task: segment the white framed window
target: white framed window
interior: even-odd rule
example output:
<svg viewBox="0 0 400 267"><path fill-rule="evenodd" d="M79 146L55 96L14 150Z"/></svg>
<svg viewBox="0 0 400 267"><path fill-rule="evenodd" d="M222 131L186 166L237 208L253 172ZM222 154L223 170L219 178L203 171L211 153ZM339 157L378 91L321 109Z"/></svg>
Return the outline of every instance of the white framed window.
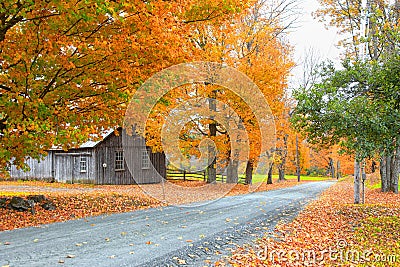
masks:
<svg viewBox="0 0 400 267"><path fill-rule="evenodd" d="M82 173L86 173L87 171L87 157L85 156L80 156L80 172Z"/></svg>
<svg viewBox="0 0 400 267"><path fill-rule="evenodd" d="M142 165L142 169L150 169L150 160L148 155L148 151L145 149L142 150L141 159Z"/></svg>
<svg viewBox="0 0 400 267"><path fill-rule="evenodd" d="M123 151L121 150L117 150L119 151L115 151L115 171L119 171L124 170L124 158Z"/></svg>

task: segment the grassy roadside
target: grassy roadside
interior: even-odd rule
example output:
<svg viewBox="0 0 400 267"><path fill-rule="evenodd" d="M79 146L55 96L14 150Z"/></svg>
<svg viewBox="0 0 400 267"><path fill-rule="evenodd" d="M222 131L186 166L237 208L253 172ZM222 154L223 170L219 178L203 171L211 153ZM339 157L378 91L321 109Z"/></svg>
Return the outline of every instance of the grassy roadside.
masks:
<svg viewBox="0 0 400 267"><path fill-rule="evenodd" d="M281 224L275 229L270 229L263 238L250 245L246 245L240 248L228 259L216 263L217 266L225 266L228 262L233 266L400 266L400 196L393 194L383 194L377 189L366 189L366 205L353 205L353 186L351 180L345 180L336 184L322 194L320 198L309 204L294 221L288 224Z"/></svg>
<svg viewBox="0 0 400 267"><path fill-rule="evenodd" d="M310 176L301 175L300 180L301 181L324 181L329 179L329 177ZM254 176L253 174L253 183L264 182L266 182L266 176L264 175L255 174ZM295 175L285 175L285 179L289 181L297 181L297 176ZM278 175L273 175L272 177L274 182L278 179Z"/></svg>
<svg viewBox="0 0 400 267"><path fill-rule="evenodd" d="M303 181L323 181L331 179L329 178L331 177L311 176L301 175L300 180ZM263 183L267 181L267 175L255 174L254 173L252 182L255 183ZM170 174L169 176L169 180L183 180L182 176L180 175L176 175ZM285 175L285 179L288 181L297 181L297 176L295 175ZM202 181L204 180L202 176L201 175L199 176L193 177L187 176L190 177L186 180L195 180ZM278 179L278 175L273 175L272 178L275 183ZM245 178L245 176L243 175L239 175L240 181L243 182ZM217 175L217 180L219 183L222 179L221 175Z"/></svg>
<svg viewBox="0 0 400 267"><path fill-rule="evenodd" d="M375 184L367 186L371 189L381 189L381 183L377 183ZM399 189L400 192L400 183L398 187Z"/></svg>

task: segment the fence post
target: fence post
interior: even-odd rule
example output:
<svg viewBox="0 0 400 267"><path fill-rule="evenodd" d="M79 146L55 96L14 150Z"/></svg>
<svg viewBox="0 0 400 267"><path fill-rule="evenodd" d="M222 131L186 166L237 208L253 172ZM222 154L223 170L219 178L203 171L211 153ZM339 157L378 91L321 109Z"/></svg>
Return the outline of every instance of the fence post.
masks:
<svg viewBox="0 0 400 267"><path fill-rule="evenodd" d="M183 180L186 181L186 170L184 170L183 175Z"/></svg>
<svg viewBox="0 0 400 267"><path fill-rule="evenodd" d="M206 170L204 170L203 175L203 180L206 181Z"/></svg>

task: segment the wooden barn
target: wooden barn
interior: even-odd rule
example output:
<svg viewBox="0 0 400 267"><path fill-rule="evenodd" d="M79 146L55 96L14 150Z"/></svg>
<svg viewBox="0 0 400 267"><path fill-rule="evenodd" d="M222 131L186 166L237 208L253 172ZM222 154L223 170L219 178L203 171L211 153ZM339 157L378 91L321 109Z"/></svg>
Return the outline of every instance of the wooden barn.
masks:
<svg viewBox="0 0 400 267"><path fill-rule="evenodd" d="M122 130L120 127L117 135L113 129L105 133L101 141L89 141L76 148L66 151L56 148L49 150L47 156L40 161L32 159L26 160L30 170L25 172L12 166L10 170L10 176L14 179L35 179L50 180L59 182L80 183L109 184L119 185L126 184L136 184L157 183L161 182L161 179L166 177L166 162L164 153L152 153L150 148L145 146L145 142L143 138L138 136L129 136L125 135L125 144L130 144L123 146L123 137Z"/></svg>

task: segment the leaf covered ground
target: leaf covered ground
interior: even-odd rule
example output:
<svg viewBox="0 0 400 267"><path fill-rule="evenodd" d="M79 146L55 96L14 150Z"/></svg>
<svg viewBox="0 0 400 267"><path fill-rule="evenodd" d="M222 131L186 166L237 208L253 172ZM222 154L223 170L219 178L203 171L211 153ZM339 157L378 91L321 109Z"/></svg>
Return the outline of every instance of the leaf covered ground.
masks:
<svg viewBox="0 0 400 267"><path fill-rule="evenodd" d="M162 191L161 185L125 185L121 186L101 185L68 184L58 183L49 183L34 181L19 182L9 181L2 181L0 184L0 197L7 197L18 196L23 197L34 194L41 194L53 201L57 208L56 210L52 211L45 210L38 205L35 206L35 215L28 212L22 212L9 209L0 209L0 231L32 226L75 219L104 214L126 212L153 207L158 207L166 204L158 198L152 198ZM296 182L287 182L277 183L270 185L263 184L250 186L241 184L233 186L225 184L206 185L202 182L181 181L166 185L166 188L170 188L167 200L169 204L181 204L199 201L210 200L229 195L234 195L243 194L255 191L263 191L277 189L296 185Z"/></svg>
<svg viewBox="0 0 400 267"><path fill-rule="evenodd" d="M400 266L400 196L390 193L381 193L379 189L366 189L366 205L353 205L353 186L352 181L346 180L336 184L322 194L320 198L309 204L292 223L278 225L276 229L266 233L264 237L258 240L252 245L245 245L241 247L229 258L216 263L217 266L225 266L228 262L233 266Z"/></svg>

